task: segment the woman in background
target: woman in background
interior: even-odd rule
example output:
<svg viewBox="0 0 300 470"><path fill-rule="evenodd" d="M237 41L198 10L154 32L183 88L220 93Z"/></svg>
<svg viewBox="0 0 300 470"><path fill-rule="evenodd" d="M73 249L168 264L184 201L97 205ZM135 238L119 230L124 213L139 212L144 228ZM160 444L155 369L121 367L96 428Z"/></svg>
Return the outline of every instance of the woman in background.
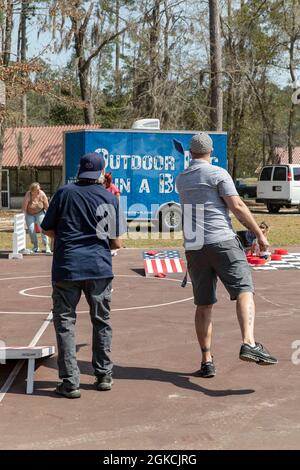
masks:
<svg viewBox="0 0 300 470"><path fill-rule="evenodd" d="M30 185L29 189L26 193L23 202L22 209L25 215L26 224L28 228L28 230L33 247L33 253L39 253L37 234L36 235L35 225L37 224L39 228L44 218L45 213L49 206L47 197L45 193L41 190L39 183L35 182ZM41 232L41 236L44 247L42 251L48 253L52 253L48 244L48 237Z"/></svg>
<svg viewBox="0 0 300 470"><path fill-rule="evenodd" d="M104 184L106 189L117 197L118 201L120 198L120 192L117 186L112 183L112 173L105 173L105 180ZM111 255L114 256L116 256L118 251L117 249L112 249L111 251ZM111 293L113 290L112 288L112 290Z"/></svg>
<svg viewBox="0 0 300 470"><path fill-rule="evenodd" d="M105 186L107 190L113 194L119 199L120 199L120 192L117 186L112 183L112 174L110 173L105 173Z"/></svg>

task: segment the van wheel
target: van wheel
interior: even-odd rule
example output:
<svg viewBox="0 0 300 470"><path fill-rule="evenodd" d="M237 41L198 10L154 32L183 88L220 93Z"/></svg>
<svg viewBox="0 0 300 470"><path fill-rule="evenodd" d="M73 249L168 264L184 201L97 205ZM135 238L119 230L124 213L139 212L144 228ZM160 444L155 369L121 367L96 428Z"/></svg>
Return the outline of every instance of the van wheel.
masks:
<svg viewBox="0 0 300 470"><path fill-rule="evenodd" d="M275 214L279 212L280 208L280 206L275 204L269 203L267 204L267 208L269 212L270 213Z"/></svg>
<svg viewBox="0 0 300 470"><path fill-rule="evenodd" d="M182 228L182 214L181 209L174 205L164 207L160 212L159 215L159 231L161 232L176 231L180 231Z"/></svg>

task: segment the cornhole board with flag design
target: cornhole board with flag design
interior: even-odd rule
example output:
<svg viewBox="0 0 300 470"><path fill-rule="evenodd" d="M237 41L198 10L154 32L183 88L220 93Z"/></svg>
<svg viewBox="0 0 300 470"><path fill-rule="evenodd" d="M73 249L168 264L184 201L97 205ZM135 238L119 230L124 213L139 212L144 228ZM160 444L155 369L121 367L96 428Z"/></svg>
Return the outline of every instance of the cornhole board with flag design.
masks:
<svg viewBox="0 0 300 470"><path fill-rule="evenodd" d="M167 275L181 273L185 271L184 265L181 257L178 250L162 250L160 251L144 251L143 254L144 265L145 273L146 277L154 277L159 274L163 274Z"/></svg>

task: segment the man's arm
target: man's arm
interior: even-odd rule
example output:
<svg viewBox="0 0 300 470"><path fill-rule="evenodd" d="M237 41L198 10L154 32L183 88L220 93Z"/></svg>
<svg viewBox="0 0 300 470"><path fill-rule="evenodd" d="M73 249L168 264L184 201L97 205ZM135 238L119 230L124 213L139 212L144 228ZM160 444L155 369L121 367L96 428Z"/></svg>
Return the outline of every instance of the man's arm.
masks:
<svg viewBox="0 0 300 470"><path fill-rule="evenodd" d="M114 250L117 249L121 249L122 247L122 242L121 238L117 237L119 238L111 239L110 240L110 248Z"/></svg>
<svg viewBox="0 0 300 470"><path fill-rule="evenodd" d="M266 251L269 247L269 243L267 239L262 232L250 211L244 203L239 196L222 196L227 206L230 210L236 217L239 221L242 224L248 229L255 233L257 240L262 251Z"/></svg>
<svg viewBox="0 0 300 470"><path fill-rule="evenodd" d="M27 191L23 200L22 207L23 214L24 213L26 213L29 200L29 196Z"/></svg>
<svg viewBox="0 0 300 470"><path fill-rule="evenodd" d="M47 230L47 231L42 229L42 233L46 235L48 237L52 239L56 238L55 237L55 233L54 230Z"/></svg>
<svg viewBox="0 0 300 470"><path fill-rule="evenodd" d="M115 200L115 219L113 224L112 222L113 232L114 233L111 233L112 238L109 239L110 248L113 250L117 250L122 248L122 235L126 233L126 219L124 214L119 204L119 200L117 197Z"/></svg>

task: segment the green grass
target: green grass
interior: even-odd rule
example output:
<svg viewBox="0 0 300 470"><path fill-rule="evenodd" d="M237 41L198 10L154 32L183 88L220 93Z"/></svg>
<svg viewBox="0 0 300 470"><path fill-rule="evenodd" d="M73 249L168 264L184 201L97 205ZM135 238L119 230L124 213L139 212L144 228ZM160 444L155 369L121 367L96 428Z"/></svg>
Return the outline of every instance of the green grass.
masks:
<svg viewBox="0 0 300 470"><path fill-rule="evenodd" d="M150 234L146 232L146 238L143 239L139 238L137 240L137 234L130 234L128 238L123 240L123 246L126 248L145 248L168 247L181 247L183 243L181 234L171 234L171 238L165 239L161 238L165 235L159 234L160 238L158 240L154 239L155 240L150 239ZM0 234L0 250L12 250L12 232L2 231ZM27 241L26 246L30 248L31 244L29 236L27 234ZM39 244L40 248L42 247L40 235L38 235Z"/></svg>
<svg viewBox="0 0 300 470"><path fill-rule="evenodd" d="M0 234L0 250L12 250L12 232L1 231ZM27 234L27 241L26 246L30 248L31 244L29 236Z"/></svg>
<svg viewBox="0 0 300 470"><path fill-rule="evenodd" d="M300 215L287 215L253 214L258 223L265 221L270 227L268 238L271 246L300 246ZM127 247L152 248L161 247L179 247L183 245L182 234L173 234L173 238L166 240L160 238L157 240L150 240L150 233L147 240L143 240L139 239L135 240L131 239L124 241L124 246ZM232 217L233 226L235 230L245 230L245 228L239 223L235 217Z"/></svg>
<svg viewBox="0 0 300 470"><path fill-rule="evenodd" d="M268 238L271 245L276 246L293 246L300 245L300 215L275 215L263 214L259 215L253 214L258 223L262 222L263 220L270 225L270 230ZM132 233L131 231L128 238L123 241L124 248L152 248L175 247L181 247L183 243L181 233L172 233L170 238L165 238L166 234L153 233L155 239L151 239L151 233L142 233L143 239L140 233ZM12 246L12 232L0 232L0 250L11 250ZM233 217L233 225L236 230L241 230L245 228ZM31 246L29 238L27 235L27 247ZM40 242L40 235L37 236Z"/></svg>
<svg viewBox="0 0 300 470"><path fill-rule="evenodd" d="M282 245L287 246L287 245L291 246L296 245L300 246L300 215L297 214L293 216L287 215L253 214L257 222L260 223L264 221L270 226L270 230L268 236L269 243L273 246L278 246ZM233 216L233 225L236 230L243 230L244 228Z"/></svg>
<svg viewBox="0 0 300 470"><path fill-rule="evenodd" d="M136 239L128 238L123 241L123 246L126 248L154 248L161 247L159 248L168 247L182 247L183 245L182 232L176 234L176 238L172 237L172 236L166 239L161 238L155 239L150 239L150 235L145 239Z"/></svg>

